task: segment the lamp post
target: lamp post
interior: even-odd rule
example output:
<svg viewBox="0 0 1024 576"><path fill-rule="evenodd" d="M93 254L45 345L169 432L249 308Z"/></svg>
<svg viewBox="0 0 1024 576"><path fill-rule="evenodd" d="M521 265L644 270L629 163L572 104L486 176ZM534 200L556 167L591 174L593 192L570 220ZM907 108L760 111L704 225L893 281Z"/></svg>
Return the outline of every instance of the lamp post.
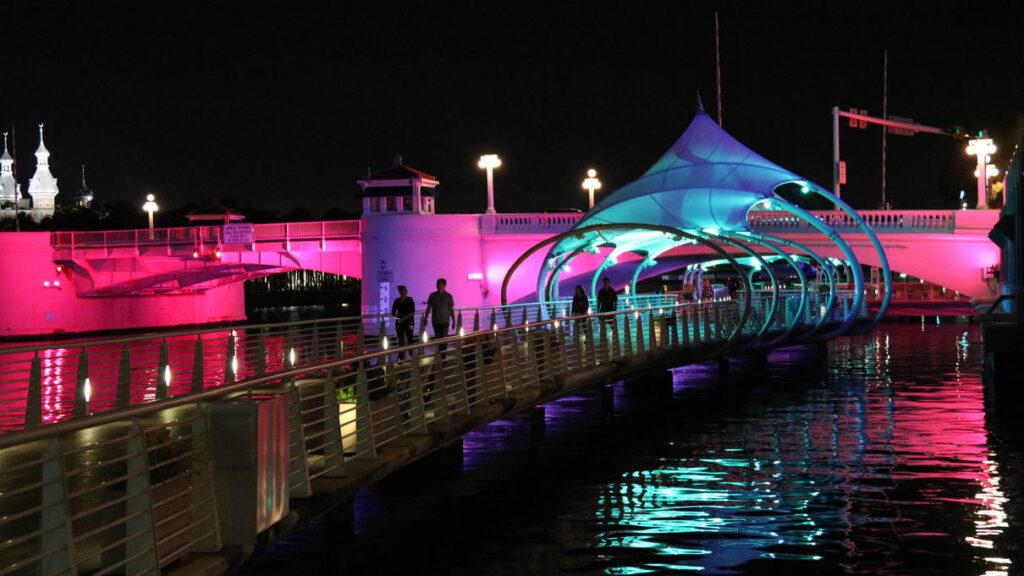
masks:
<svg viewBox="0 0 1024 576"><path fill-rule="evenodd" d="M481 155L478 162L478 167L482 169L486 169L487 177L487 198L488 202L486 214L495 214L493 188L493 169L501 166L501 159L495 154Z"/></svg>
<svg viewBox="0 0 1024 576"><path fill-rule="evenodd" d="M583 189L588 190L589 194L589 209L594 208L594 191L601 188L601 181L596 177L597 173L596 170L591 168L587 172L587 177L582 184Z"/></svg>
<svg viewBox="0 0 1024 576"><path fill-rule="evenodd" d="M146 197L146 201L142 207L144 211L148 213L148 217L150 233L149 234L151 240L153 238L154 218L153 214L160 209L155 201L155 196L149 193Z"/></svg>
<svg viewBox="0 0 1024 576"><path fill-rule="evenodd" d="M977 209L986 209L987 185L987 181L990 174L986 164L991 160L989 155L997 151L992 139L986 138L978 138L970 141L966 149L967 155L973 155L977 157L977 168L975 174L977 178L977 188L978 200Z"/></svg>

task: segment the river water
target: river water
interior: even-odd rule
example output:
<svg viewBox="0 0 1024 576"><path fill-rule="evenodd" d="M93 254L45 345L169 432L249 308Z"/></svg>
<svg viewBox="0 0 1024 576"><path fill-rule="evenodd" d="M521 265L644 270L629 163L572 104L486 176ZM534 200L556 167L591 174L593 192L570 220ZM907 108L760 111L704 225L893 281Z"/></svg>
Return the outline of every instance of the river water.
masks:
<svg viewBox="0 0 1024 576"><path fill-rule="evenodd" d="M460 469L439 455L363 490L354 501L348 532L325 520L314 521L272 547L238 573L251 574L659 574L694 572L713 574L1021 574L1024 449L1010 429L987 414L981 374L981 340L976 325L932 319L912 324L884 324L869 335L836 339L825 347L793 347L771 353L767 367L733 363L723 376L717 363L684 367L673 371L672 383L626 382L565 399L491 425L464 438Z"/></svg>

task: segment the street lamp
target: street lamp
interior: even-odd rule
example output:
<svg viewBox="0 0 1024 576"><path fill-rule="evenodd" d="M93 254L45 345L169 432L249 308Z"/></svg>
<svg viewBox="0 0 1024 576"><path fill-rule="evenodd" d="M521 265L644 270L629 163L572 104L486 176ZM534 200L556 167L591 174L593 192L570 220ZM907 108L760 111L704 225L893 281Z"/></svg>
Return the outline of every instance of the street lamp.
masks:
<svg viewBox="0 0 1024 576"><path fill-rule="evenodd" d="M152 194L148 194L146 197L146 201L141 209L148 213L149 223L149 229L153 231L154 225L154 218L153 213L160 209L155 201L155 196Z"/></svg>
<svg viewBox="0 0 1024 576"><path fill-rule="evenodd" d="M996 148L992 140L987 138L978 138L970 141L966 151L968 155L973 155L977 157L977 168L975 174L977 178L978 196L978 200L977 209L986 209L987 183L989 175L987 164L991 159L989 155L995 152Z"/></svg>
<svg viewBox="0 0 1024 576"><path fill-rule="evenodd" d="M583 189L588 190L589 194L589 207L591 210L594 206L594 191L601 188L601 181L596 177L597 173L596 170L591 168L587 172L587 177L582 184Z"/></svg>
<svg viewBox="0 0 1024 576"><path fill-rule="evenodd" d="M493 188L493 169L501 166L501 159L495 154L487 154L480 156L478 163L478 167L482 169L486 169L487 177L487 184L488 204L486 214L495 214Z"/></svg>

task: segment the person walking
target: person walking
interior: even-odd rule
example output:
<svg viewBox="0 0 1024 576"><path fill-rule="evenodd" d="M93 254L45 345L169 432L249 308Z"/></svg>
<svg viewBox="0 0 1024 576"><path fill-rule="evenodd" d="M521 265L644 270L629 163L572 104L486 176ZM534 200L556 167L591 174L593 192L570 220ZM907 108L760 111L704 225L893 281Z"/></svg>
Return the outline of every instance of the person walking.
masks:
<svg viewBox="0 0 1024 576"><path fill-rule="evenodd" d="M415 309L415 301L409 296L407 287L403 285L398 286L399 297L393 303L391 314L395 319L397 342L398 347L408 346L412 344ZM406 357L406 352L399 352L399 358L402 359Z"/></svg>
<svg viewBox="0 0 1024 576"><path fill-rule="evenodd" d="M589 312L589 301L582 285L576 285L572 303L571 316L586 316ZM582 327L586 322L586 319L582 318L577 318L574 325L578 328Z"/></svg>
<svg viewBox="0 0 1024 576"><path fill-rule="evenodd" d="M598 291L597 298L598 308L597 312L601 313L616 312L618 300L616 290L611 286L609 277L603 277L603 287ZM601 318L603 326L615 325L615 317L610 315Z"/></svg>
<svg viewBox="0 0 1024 576"><path fill-rule="evenodd" d="M431 320L435 338L442 339L447 337L449 323L453 330L456 323L454 311L455 306L452 295L446 291L446 282L445 278L439 278L436 283L437 290L428 296L426 308L423 318L422 324L424 328L429 317ZM445 349L447 345L442 345L441 351Z"/></svg>

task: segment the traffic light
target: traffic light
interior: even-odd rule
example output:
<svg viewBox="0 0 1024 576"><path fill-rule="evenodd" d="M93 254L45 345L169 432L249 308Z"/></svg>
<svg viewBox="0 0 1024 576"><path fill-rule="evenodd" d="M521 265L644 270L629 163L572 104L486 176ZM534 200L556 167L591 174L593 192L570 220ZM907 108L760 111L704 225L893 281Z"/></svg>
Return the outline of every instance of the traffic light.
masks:
<svg viewBox="0 0 1024 576"><path fill-rule="evenodd" d="M968 137L964 126L954 125L952 129L951 135L956 138L966 138Z"/></svg>

